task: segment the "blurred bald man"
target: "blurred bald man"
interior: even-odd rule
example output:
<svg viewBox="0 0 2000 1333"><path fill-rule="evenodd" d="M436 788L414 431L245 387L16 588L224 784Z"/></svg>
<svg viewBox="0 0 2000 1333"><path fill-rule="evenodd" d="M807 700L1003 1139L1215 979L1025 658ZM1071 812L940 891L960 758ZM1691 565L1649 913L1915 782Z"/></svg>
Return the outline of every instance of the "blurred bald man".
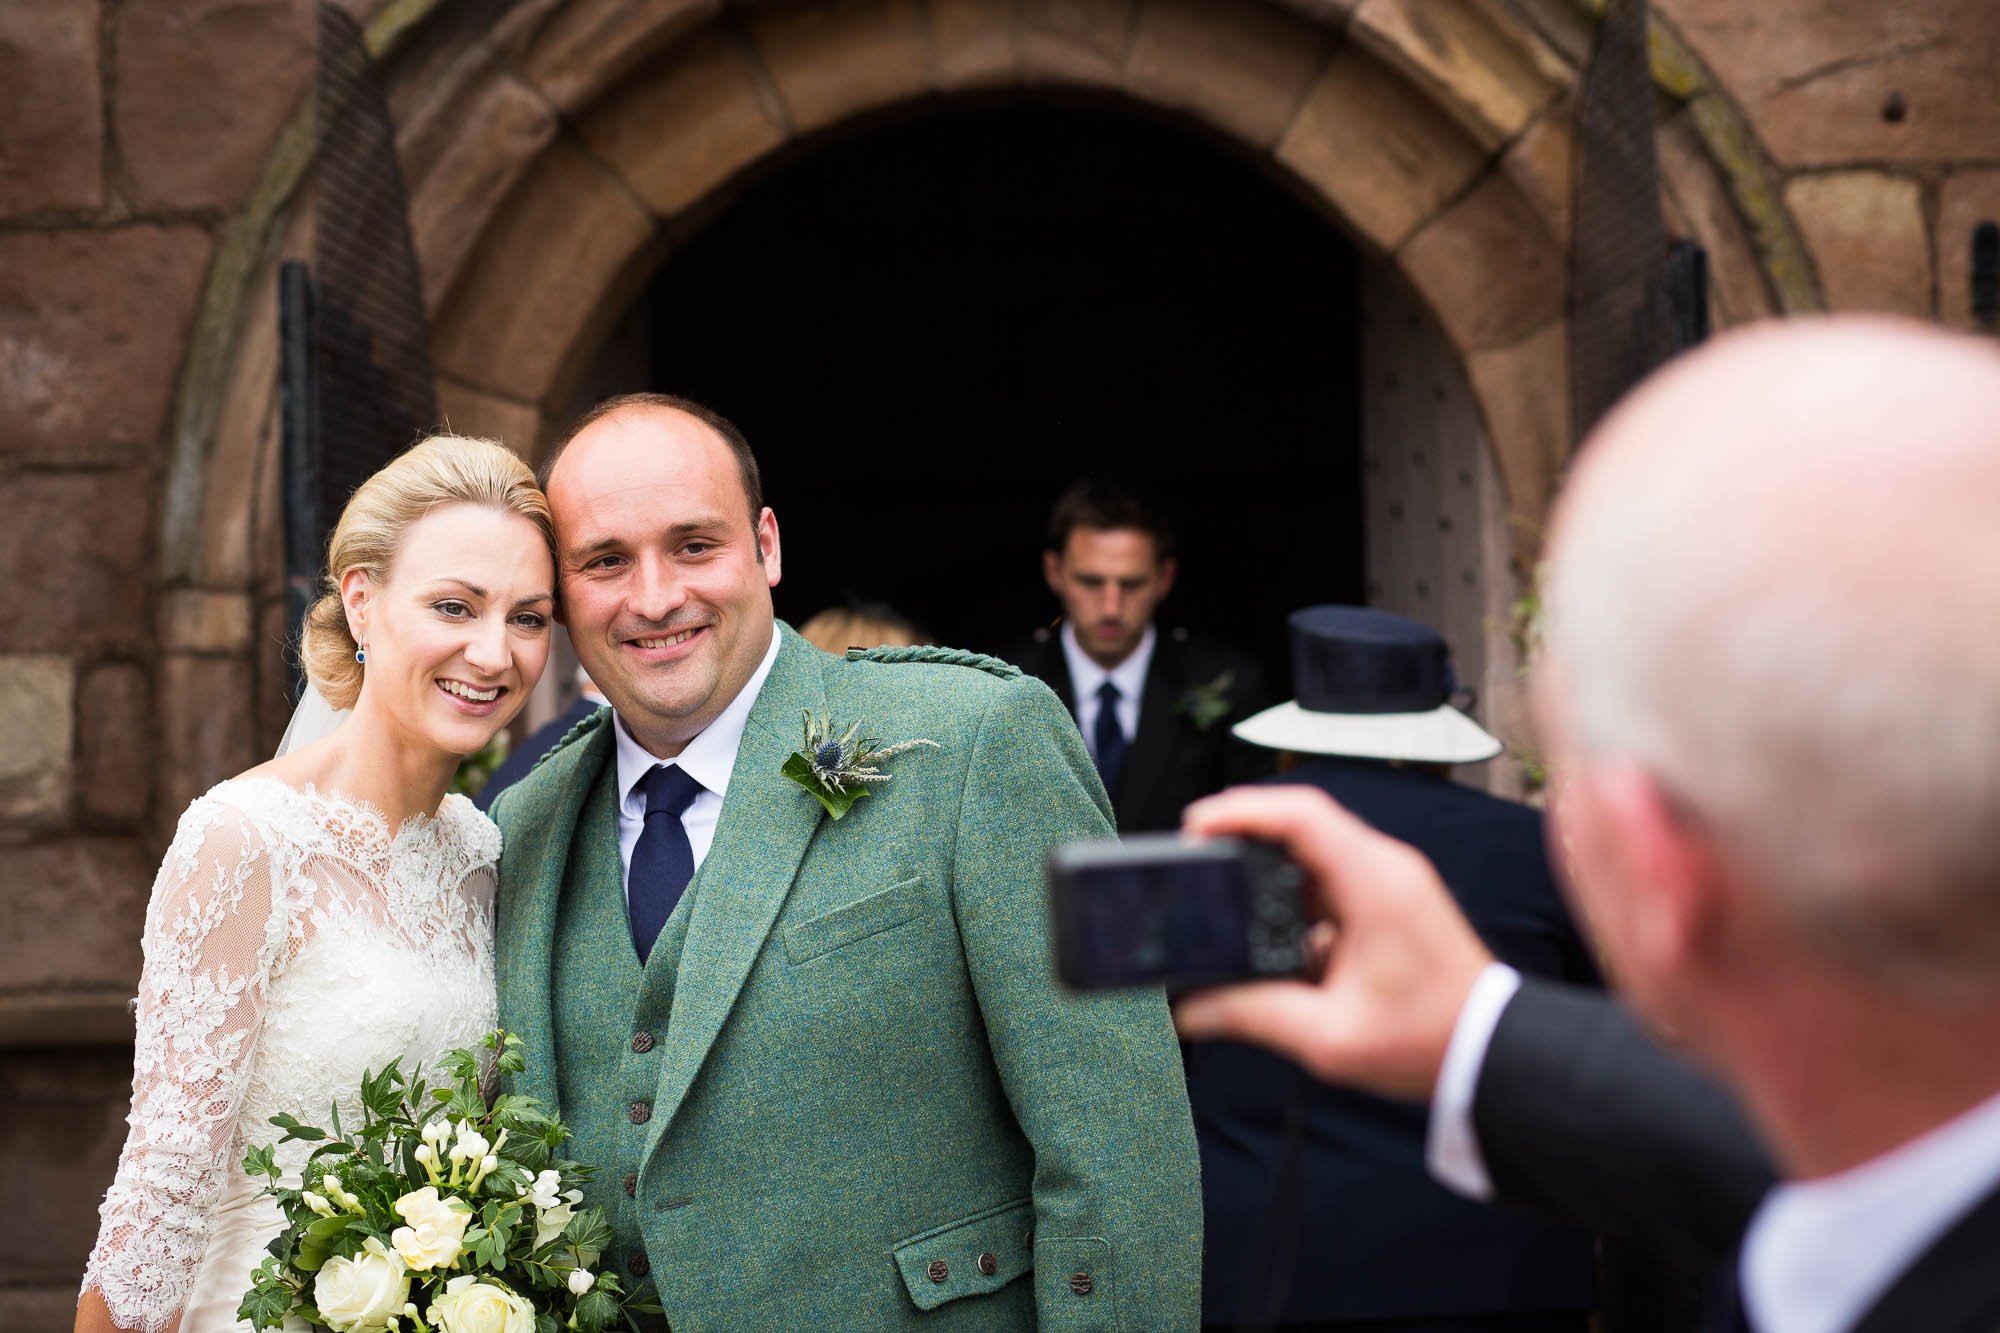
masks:
<svg viewBox="0 0 2000 1333"><path fill-rule="evenodd" d="M1184 1034L1263 1040L1322 1074L1383 1092L1431 1097L1432 1170L1469 1191L1572 1207L1664 1212L1712 1238L1755 1208L1737 1258L1736 1326L1771 1333L1992 1330L2000 1314L2000 893L2000 347L1918 325L1825 318L1739 330L1665 367L1608 417L1585 448L1551 527L1548 654L1537 674L1534 704L1553 766L1552 829L1572 897L1632 1009L1733 1091L1755 1130L1603 1003L1516 977L1484 953L1421 858L1305 791L1231 792L1189 812L1196 831L1280 837L1307 868L1340 930L1319 983L1266 983L1189 999L1178 1014ZM1787 1180L1755 1201L1769 1178L1759 1139Z"/></svg>

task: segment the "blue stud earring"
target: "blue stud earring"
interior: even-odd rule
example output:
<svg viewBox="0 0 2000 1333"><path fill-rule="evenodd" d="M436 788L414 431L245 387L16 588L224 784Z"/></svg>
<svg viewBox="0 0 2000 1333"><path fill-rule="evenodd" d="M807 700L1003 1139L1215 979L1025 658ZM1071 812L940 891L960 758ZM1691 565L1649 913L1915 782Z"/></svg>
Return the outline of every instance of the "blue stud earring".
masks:
<svg viewBox="0 0 2000 1333"><path fill-rule="evenodd" d="M358 647L354 655L357 664L366 664L365 649L359 648Z"/></svg>

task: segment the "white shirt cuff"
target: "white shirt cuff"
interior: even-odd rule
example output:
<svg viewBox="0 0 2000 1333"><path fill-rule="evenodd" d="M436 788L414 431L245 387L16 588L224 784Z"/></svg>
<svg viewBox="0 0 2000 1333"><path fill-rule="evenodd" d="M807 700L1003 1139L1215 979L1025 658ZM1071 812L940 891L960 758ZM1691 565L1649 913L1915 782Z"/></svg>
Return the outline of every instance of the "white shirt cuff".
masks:
<svg viewBox="0 0 2000 1333"><path fill-rule="evenodd" d="M1473 1102L1486 1054L1501 1015L1520 987L1521 975L1512 967L1494 961L1485 967L1467 996L1446 1051L1432 1099L1427 1132L1426 1156L1429 1172L1442 1184L1467 1198L1490 1201L1494 1189L1480 1151L1473 1122Z"/></svg>

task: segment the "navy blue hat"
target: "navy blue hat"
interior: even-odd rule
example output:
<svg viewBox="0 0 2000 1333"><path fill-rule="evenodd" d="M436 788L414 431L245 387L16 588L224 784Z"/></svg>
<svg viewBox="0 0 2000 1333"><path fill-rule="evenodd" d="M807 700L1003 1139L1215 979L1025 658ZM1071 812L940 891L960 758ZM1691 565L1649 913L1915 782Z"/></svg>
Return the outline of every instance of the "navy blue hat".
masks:
<svg viewBox="0 0 2000 1333"><path fill-rule="evenodd" d="M1324 605L1297 610L1289 618L1295 700L1247 718L1233 729L1240 738L1267 748L1371 758L1447 763L1477 762L1501 753L1502 744L1448 703L1456 688L1447 643L1433 629L1407 617L1363 607Z"/></svg>

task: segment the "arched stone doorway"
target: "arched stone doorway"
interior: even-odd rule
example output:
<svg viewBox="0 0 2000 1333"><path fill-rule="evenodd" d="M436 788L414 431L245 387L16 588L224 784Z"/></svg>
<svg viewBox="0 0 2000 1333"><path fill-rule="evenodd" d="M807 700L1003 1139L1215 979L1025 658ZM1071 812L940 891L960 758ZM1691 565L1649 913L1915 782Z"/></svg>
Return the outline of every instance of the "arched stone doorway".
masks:
<svg viewBox="0 0 2000 1333"><path fill-rule="evenodd" d="M1530 24L1506 7L1411 0L1213 4L1201 0L781 0L761 4L524 0L499 21L469 0L387 7L370 32L385 51L444 404L454 423L534 449L565 415L616 322L653 274L758 177L872 121L911 119L966 98L1102 99L1200 135L1295 192L1364 257L1363 324L1409 331L1364 347L1364 470L1373 600L1424 614L1453 635L1489 698L1489 722L1514 668L1504 614L1570 437L1565 408L1562 256L1569 137L1565 101L1581 51L1562 25ZM168 644L161 682L163 810L249 759L282 717L269 276L277 251L300 243L308 215L286 193L300 166L282 147L244 225L239 271L212 278L210 311L187 369L162 537L170 595L256 629L236 654ZM1761 273L1718 209L1714 173L1697 152L1666 153L1666 180L1680 219L1717 253L1723 323L1769 306ZM241 700L242 719L216 720L216 699ZM1471 498L1447 513L1448 479Z"/></svg>

